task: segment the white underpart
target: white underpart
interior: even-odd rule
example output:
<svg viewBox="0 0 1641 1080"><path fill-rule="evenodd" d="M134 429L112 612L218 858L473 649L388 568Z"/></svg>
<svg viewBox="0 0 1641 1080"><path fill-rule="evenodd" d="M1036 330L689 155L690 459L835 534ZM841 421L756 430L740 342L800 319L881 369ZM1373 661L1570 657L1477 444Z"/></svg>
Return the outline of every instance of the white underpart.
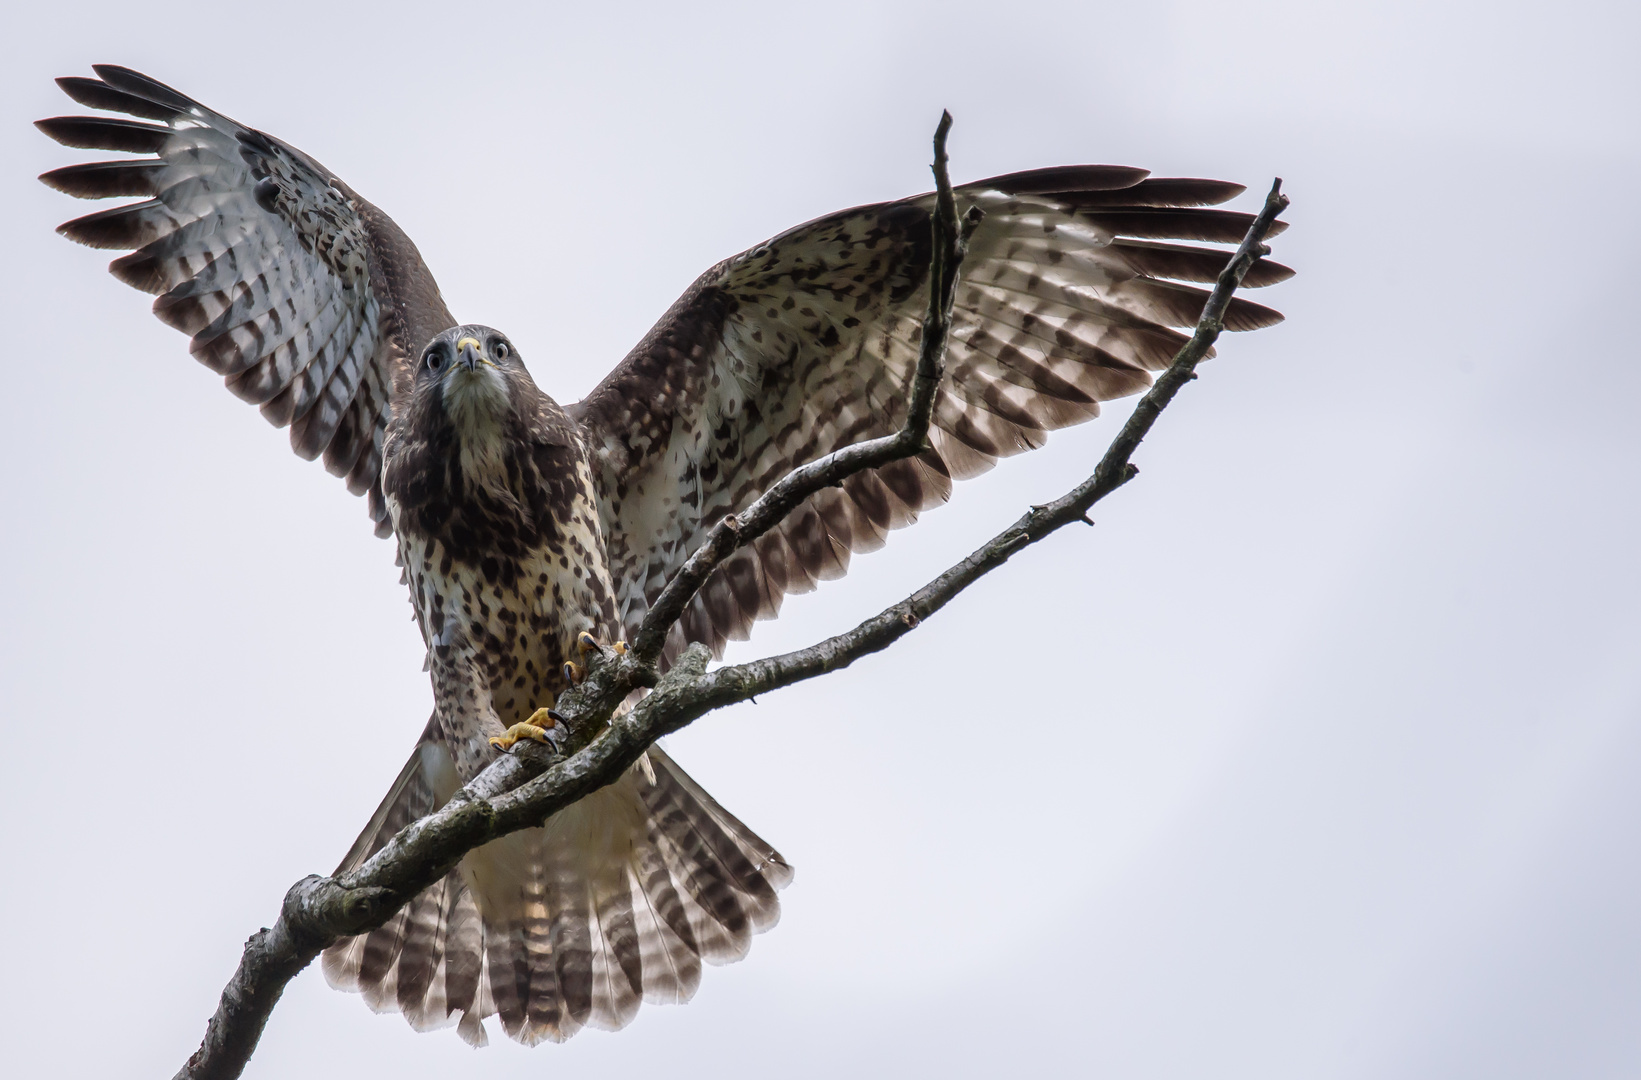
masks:
<svg viewBox="0 0 1641 1080"><path fill-rule="evenodd" d="M510 404L510 388L499 370L488 363L483 363L472 371L454 364L443 382L443 399L446 411L461 437L461 463L464 474L471 480L482 483L482 478L505 474L501 455L505 445L502 422Z"/></svg>

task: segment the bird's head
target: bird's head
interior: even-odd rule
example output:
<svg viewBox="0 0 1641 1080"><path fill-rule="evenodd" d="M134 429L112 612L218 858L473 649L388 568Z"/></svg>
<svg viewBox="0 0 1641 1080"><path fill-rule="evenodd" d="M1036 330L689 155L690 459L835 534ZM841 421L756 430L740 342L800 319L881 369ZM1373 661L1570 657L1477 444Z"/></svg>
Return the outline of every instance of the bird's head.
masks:
<svg viewBox="0 0 1641 1080"><path fill-rule="evenodd" d="M449 328L433 338L421 354L416 374L415 393L419 405L444 414L460 434L475 434L492 428L539 393L510 341L498 331L482 325L466 325Z"/></svg>

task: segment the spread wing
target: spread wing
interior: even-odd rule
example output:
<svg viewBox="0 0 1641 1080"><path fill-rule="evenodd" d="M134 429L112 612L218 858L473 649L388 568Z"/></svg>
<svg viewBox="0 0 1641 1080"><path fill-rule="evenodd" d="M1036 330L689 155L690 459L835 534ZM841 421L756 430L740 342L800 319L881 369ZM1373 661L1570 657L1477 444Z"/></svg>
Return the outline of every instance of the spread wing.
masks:
<svg viewBox="0 0 1641 1080"><path fill-rule="evenodd" d="M61 234L92 247L130 250L109 266L118 279L154 295L156 317L191 336L190 352L277 426L290 426L293 450L307 459L318 457L357 494L367 494L379 535L391 532L379 484L382 445L398 372L434 334L454 323L415 247L389 219L318 163L293 147L215 112L160 83L129 69L99 64L96 78L59 78L60 87L79 104L138 118L62 117L39 121L41 131L70 147L138 153L138 158L76 165L47 172L42 181L79 198L142 196L140 201L81 217L59 227Z"/></svg>
<svg viewBox="0 0 1641 1080"><path fill-rule="evenodd" d="M1148 179L1145 171L1111 166L1066 166L998 177L958 188L959 210L974 202L986 211L963 268L929 451L818 493L782 525L726 562L701 591L669 640L669 656L687 641L703 641L719 653L727 639L745 639L754 620L776 615L784 595L844 574L852 553L879 548L888 533L949 496L952 481L984 472L1000 458L1040 446L1049 431L1097 416L1100 402L1141 391L1187 339L1176 328L1193 326L1209 293L1189 283L1211 283L1229 259L1229 250L1200 245L1239 243L1252 216L1207 208L1240 194L1241 185L1195 179ZM625 627L632 632L671 575L721 517L744 508L788 470L854 442L889 433L902 424L926 306L932 195L845 211L800 226L707 271L588 398L569 409L588 437ZM1245 331L1281 321L1271 309L1236 298L1226 328ZM1246 286L1269 286L1293 272L1263 260L1247 274Z"/></svg>

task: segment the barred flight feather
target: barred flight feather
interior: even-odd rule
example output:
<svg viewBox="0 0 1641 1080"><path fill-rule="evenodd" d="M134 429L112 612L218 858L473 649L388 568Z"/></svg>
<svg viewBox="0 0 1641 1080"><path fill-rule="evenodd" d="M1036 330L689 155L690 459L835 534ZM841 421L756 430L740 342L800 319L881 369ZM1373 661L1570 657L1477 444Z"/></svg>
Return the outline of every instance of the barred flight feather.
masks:
<svg viewBox="0 0 1641 1080"><path fill-rule="evenodd" d="M341 942L324 952L321 967L332 986L360 993L376 1011L401 1011L418 1031L455 1024L467 1042L483 1044L483 1019L496 1015L508 1036L528 1044L566 1039L585 1026L616 1030L633 1020L641 1002L683 1003L698 987L702 961L719 965L744 957L753 934L771 928L780 917L776 892L791 880L791 869L777 853L716 803L658 748L648 752L654 782L641 766L549 821L547 827L509 835L470 854L455 871L421 894L380 928ZM406 824L442 804L454 787L438 780L454 768L435 742L433 725L336 874L357 868Z"/></svg>

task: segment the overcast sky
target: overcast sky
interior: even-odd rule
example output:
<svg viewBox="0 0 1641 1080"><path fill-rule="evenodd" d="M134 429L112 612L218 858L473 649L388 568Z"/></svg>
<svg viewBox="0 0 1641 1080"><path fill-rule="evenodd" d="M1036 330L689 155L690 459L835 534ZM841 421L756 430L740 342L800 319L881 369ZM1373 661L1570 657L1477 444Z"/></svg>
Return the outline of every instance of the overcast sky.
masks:
<svg viewBox="0 0 1641 1080"><path fill-rule="evenodd" d="M780 925L682 1007L646 1007L629 1029L526 1050L500 1038L475 1053L450 1031L421 1035L304 972L276 1012L247 1077L748 1077L1082 1075L1142 1080L1641 1076L1641 523L1641 353L1636 344L1641 20L1633 4L1080 3L1059 5L672 5L590 14L543 5L409 5L390 17L334 4L19 4L8 13L0 129L0 299L12 338L0 411L2 719L0 1070L14 1076L169 1077L196 1044L247 935L273 919L291 881L335 866L411 749L432 698L390 546L372 537L362 504L223 388L94 253L54 236L53 226L90 209L36 183L36 173L95 156L53 145L29 121L77 110L49 81L104 61L134 66L321 159L414 236L458 317L504 328L548 392L570 401L593 386L701 269L803 219L928 188L928 135L950 107L955 178L1090 160L1286 187L1294 202L1275 254L1300 276L1257 297L1288 313L1282 327L1228 339L1138 453L1141 478L1097 509L1097 523L1037 546L892 649L845 673L706 718L668 743L679 761L798 868ZM1087 475L1124 409L986 475L732 652L738 658L807 643L900 597L1008 522Z"/></svg>

